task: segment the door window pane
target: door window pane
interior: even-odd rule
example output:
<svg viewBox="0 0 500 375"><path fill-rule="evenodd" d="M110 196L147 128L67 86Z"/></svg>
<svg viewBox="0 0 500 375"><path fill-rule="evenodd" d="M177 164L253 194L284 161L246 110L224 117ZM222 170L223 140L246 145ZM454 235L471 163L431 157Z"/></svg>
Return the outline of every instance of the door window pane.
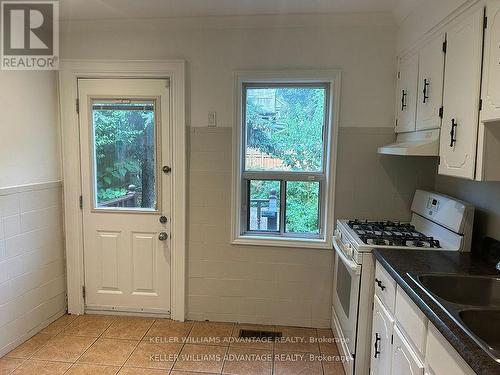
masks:
<svg viewBox="0 0 500 375"><path fill-rule="evenodd" d="M246 132L245 157L245 171L280 171L303 172L318 172L323 171L324 156L324 132L326 108L326 86L317 87L301 86L295 87L285 86L247 87L245 93L245 128Z"/></svg>
<svg viewBox="0 0 500 375"><path fill-rule="evenodd" d="M279 231L280 205L280 181L258 180L249 180L249 225L250 231Z"/></svg>
<svg viewBox="0 0 500 375"><path fill-rule="evenodd" d="M92 105L94 166L95 208L108 209L133 209L156 210L157 206L156 171L155 100L119 100L93 100Z"/></svg>
<svg viewBox="0 0 500 375"><path fill-rule="evenodd" d="M289 181L286 184L286 210L285 231L288 233L319 233L319 202L320 186L319 182Z"/></svg>

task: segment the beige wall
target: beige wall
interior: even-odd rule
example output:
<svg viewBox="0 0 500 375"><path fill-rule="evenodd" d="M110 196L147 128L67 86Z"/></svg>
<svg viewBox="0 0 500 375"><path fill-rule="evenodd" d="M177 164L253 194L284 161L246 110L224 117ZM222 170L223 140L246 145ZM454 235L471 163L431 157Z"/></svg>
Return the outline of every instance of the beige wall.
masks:
<svg viewBox="0 0 500 375"><path fill-rule="evenodd" d="M232 131L228 128L190 128L188 258L187 308L189 319L232 321L326 327L330 324L333 255L331 250L322 250L230 245L230 219ZM335 213L338 218L354 218L408 220L411 201L416 188L428 189L433 187L436 162L434 158L405 158L381 156L376 154L377 147L392 141L393 131L389 128L357 128L341 128L339 139L337 186ZM328 230L333 231L333 222Z"/></svg>
<svg viewBox="0 0 500 375"><path fill-rule="evenodd" d="M473 204L476 208L473 237L473 245L480 246L482 240L486 235L500 240L500 182L478 182L443 176L436 177L436 183L435 187L436 191L453 196Z"/></svg>
<svg viewBox="0 0 500 375"><path fill-rule="evenodd" d="M57 107L56 72L0 71L0 123L1 127L0 146L0 188L42 182L59 181L61 175L60 170L59 141L57 119Z"/></svg>
<svg viewBox="0 0 500 375"><path fill-rule="evenodd" d="M396 28L385 19L380 20L376 17L359 19L355 16L346 16L340 20L336 17L307 16L303 17L260 17L201 19L129 21L72 22L63 24L62 58L105 59L185 59L187 63L188 122L191 127L207 127L208 111L217 111L218 127L233 127L234 72L238 70L262 69L341 68L342 75L341 126L360 126L391 127L394 122L395 53Z"/></svg>

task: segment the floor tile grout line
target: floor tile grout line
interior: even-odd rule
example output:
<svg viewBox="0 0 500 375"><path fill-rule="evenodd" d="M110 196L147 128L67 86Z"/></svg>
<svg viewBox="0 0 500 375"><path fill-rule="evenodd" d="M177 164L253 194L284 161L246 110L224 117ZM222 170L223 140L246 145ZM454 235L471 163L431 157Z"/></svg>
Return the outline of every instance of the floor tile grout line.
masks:
<svg viewBox="0 0 500 375"><path fill-rule="evenodd" d="M195 325L195 324L194 320L193 323L190 328L189 331L185 337L185 339L183 336L182 345L178 353L177 353L178 355L171 367L169 373L170 374L174 371L174 367L178 360L178 358L182 352L191 333Z"/></svg>
<svg viewBox="0 0 500 375"><path fill-rule="evenodd" d="M95 338L94 339L92 342L75 361L73 364L79 363L78 362L78 361L93 345L97 342L99 338L101 338L104 333L111 325L116 319L117 318L113 319L101 333ZM87 314L81 314L82 317L86 315ZM72 367L71 365L70 369ZM68 370L69 372L69 369Z"/></svg>
<svg viewBox="0 0 500 375"><path fill-rule="evenodd" d="M118 372L125 367L125 365L132 355L135 352L139 345L147 334L153 325L157 320L158 319L154 318L153 321L145 331L144 333L139 340L136 345L131 352L119 369ZM109 330L109 327L108 328Z"/></svg>

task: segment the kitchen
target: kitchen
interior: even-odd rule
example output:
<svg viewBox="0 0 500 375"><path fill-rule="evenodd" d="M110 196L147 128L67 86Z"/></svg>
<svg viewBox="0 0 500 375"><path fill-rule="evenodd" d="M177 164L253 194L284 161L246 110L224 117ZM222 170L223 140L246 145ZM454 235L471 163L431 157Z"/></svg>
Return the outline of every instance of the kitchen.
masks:
<svg viewBox="0 0 500 375"><path fill-rule="evenodd" d="M452 346L453 364L462 361L479 373L443 332L428 327L443 328L421 311L415 296L399 285L394 264L394 273L375 263L383 253L362 251L361 286L369 287L359 305L366 317L354 337L367 347L363 355L344 344L332 311L339 259L334 250L334 231L341 227L350 234L349 219L412 223L418 231L458 250L481 249L484 237L500 238L496 155L498 134L495 127L496 49L495 16L488 17L483 55L483 14L495 11L498 1L361 1L305 4L293 1L257 2L253 5L214 1L212 8L199 4L149 1L142 7L132 0L124 3L60 1L60 64L58 72L0 71L0 80L13 90L0 90L2 119L11 138L2 141L2 215L4 224L0 262L5 277L1 278L0 355L7 355L15 347L38 333L67 310L70 314L139 315L146 332L165 316L199 326L198 336L230 337L241 327L321 340L331 327L336 334L338 350L333 346L278 343L256 348L273 352L336 353L345 360L319 364L301 363L304 373L363 373L392 373L388 362L377 372L373 361L376 336L371 327L371 302L377 294L376 273L386 272L383 286L394 285L395 311L379 297L379 311L398 321L397 292L411 309L415 303L426 328L424 344L411 343L401 322L394 323L419 367L417 373L446 373L427 358L425 346L434 338ZM94 198L92 149L78 146L92 141L79 122L111 109L109 101L96 101L87 107L85 98L127 97L138 91L170 110L154 113L156 121L171 122L171 128L160 137L173 137L168 164L171 172L157 171L159 185L170 187L159 204L167 222L159 224L160 213L131 232L141 234L130 241L146 252L154 241L155 249L172 248L169 261L160 264L170 270L153 281L162 284L169 304L132 302L133 297L145 297L151 272L141 273L141 291L129 294L121 309L113 257L102 259L82 246L97 239L94 246L111 246L121 228L134 225L123 212L105 215L103 207L93 205ZM322 100L322 138L314 139L323 161L311 158L314 170L283 171L248 170L241 166L266 163L273 143L265 143L266 154L240 141L244 133L262 141L258 127L241 128L247 104L277 102L277 113L286 113L288 96L295 88ZM21 268L40 267L30 255L39 248L15 245L26 225L28 235L48 227L53 235L41 248L52 248L49 277L51 298L43 300L37 287L16 293ZM56 362L65 371L76 371L70 367L109 366L125 373L132 368L159 368L173 374L182 371L240 373L220 359L206 369L176 363L125 365L126 361L95 363L81 355L95 344L83 340L76 356ZM291 220L298 185L314 191L315 209L293 217L317 217L314 223ZM447 218L424 217L431 195L439 213L444 206L462 204L463 222L446 223ZM21 358L10 355L18 374L32 362L51 362L37 351L49 344L35 340ZM286 362L263 365L252 373L297 373L299 369ZM89 335L95 340L121 320L95 318L94 324L103 330ZM168 79L170 85L127 84L129 78ZM446 161L468 153L464 167L445 167ZM230 344L203 347L211 354L223 355ZM112 106L129 109L140 103L112 102ZM98 78L114 78L113 93ZM97 271L103 261L110 273L105 278ZM302 225L308 225L309 236L296 235ZM24 216L33 216L31 224L18 225ZM263 194L264 181L278 181ZM121 214L118 220L104 222L105 216ZM26 295L37 295L36 304L27 303ZM203 321L215 322L203 334ZM128 184L124 193L135 196L135 190ZM109 282L102 294L97 282ZM141 108L150 110L152 103L140 102ZM454 242L442 238L450 234L459 239ZM469 30L460 35L461 20ZM456 200L449 201L436 193L447 194ZM376 346L387 348L382 337ZM107 206L114 198L103 195ZM149 257L140 268L148 270ZM31 126L35 113L38 126ZM130 341L130 352L138 350Z"/></svg>

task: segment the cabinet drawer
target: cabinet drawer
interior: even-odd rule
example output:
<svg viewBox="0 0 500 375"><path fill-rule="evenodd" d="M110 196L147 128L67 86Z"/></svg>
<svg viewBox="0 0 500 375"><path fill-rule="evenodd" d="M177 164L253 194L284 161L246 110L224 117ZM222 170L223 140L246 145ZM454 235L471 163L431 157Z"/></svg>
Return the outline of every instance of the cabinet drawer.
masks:
<svg viewBox="0 0 500 375"><path fill-rule="evenodd" d="M427 332L427 319L421 310L415 305L404 291L398 286L396 294L396 299L395 316L396 320L408 339L418 351L421 356L423 357L425 353L426 338Z"/></svg>
<svg viewBox="0 0 500 375"><path fill-rule="evenodd" d="M396 283L394 280L387 272L380 263L377 262L376 265L375 278L374 283L375 293L391 314L394 315L394 311L396 291Z"/></svg>
<svg viewBox="0 0 500 375"><path fill-rule="evenodd" d="M470 375L474 374L474 372L466 363L449 343L438 331L432 324L429 324L429 329L427 341L426 358L426 368L428 373L437 374Z"/></svg>

